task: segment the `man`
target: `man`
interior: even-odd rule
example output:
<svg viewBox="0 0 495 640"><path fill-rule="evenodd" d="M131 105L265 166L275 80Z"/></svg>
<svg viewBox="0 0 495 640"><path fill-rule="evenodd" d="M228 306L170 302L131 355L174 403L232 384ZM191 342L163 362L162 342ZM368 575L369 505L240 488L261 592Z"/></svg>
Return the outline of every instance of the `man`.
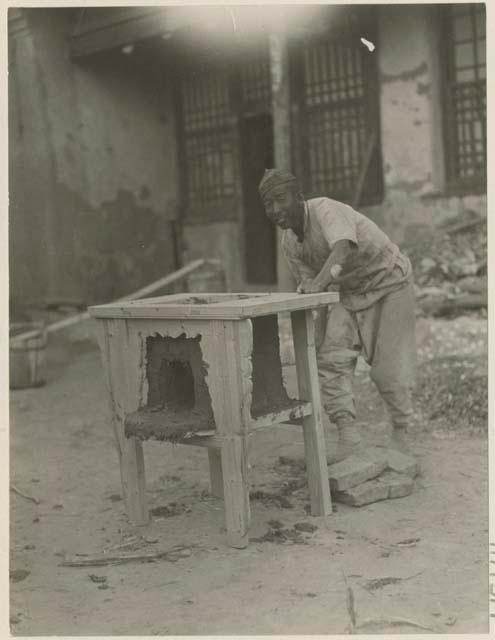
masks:
<svg viewBox="0 0 495 640"><path fill-rule="evenodd" d="M406 448L404 435L413 415L411 392L414 379L416 358L414 296L411 263L371 220L343 203L324 197L305 200L295 177L287 171L271 169L266 171L259 185L259 191L267 214L271 221L284 230L281 246L301 293L321 292L339 285L340 303L330 306L323 338L317 353L323 404L331 420L338 426L340 449L347 455L360 444L360 434L355 423L356 411L352 388L352 380L359 353L371 366L370 374L385 403L392 422L392 446L402 450Z"/></svg>

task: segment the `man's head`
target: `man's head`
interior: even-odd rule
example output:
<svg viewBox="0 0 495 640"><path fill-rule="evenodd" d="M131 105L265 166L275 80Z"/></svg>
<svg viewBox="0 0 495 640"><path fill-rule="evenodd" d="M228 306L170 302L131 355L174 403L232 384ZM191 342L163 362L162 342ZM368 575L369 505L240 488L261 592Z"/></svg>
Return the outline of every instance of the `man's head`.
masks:
<svg viewBox="0 0 495 640"><path fill-rule="evenodd" d="M302 232L304 225L304 199L295 176L287 171L275 169L267 169L259 185L259 190L265 209L267 215L272 222L283 229L292 228L298 235Z"/></svg>

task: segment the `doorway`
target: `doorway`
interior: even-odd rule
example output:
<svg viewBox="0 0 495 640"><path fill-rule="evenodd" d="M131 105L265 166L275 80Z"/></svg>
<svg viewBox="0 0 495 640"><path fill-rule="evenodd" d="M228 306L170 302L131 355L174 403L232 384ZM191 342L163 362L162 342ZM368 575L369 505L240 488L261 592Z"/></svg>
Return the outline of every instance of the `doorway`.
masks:
<svg viewBox="0 0 495 640"><path fill-rule="evenodd" d="M268 219L265 213L258 190L259 183L264 173L265 169L273 167L273 127L271 114L261 114L244 119L242 129L242 155L244 214L244 256L245 278L248 284L268 285L277 283L276 260L276 228Z"/></svg>

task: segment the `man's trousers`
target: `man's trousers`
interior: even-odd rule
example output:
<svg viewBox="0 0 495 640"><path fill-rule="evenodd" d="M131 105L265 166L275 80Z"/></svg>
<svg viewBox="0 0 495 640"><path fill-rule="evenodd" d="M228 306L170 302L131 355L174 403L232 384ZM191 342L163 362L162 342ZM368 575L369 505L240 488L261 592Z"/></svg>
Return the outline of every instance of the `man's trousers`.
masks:
<svg viewBox="0 0 495 640"><path fill-rule="evenodd" d="M325 336L317 354L323 405L333 423L339 415L346 413L356 418L356 409L352 386L352 381L359 353L371 367L370 375L386 405L394 427L407 427L411 420L413 411L411 395L415 377L416 359L414 294L413 283L409 283L400 290L387 294L370 307L361 311L351 312L339 303L331 307L327 316Z"/></svg>

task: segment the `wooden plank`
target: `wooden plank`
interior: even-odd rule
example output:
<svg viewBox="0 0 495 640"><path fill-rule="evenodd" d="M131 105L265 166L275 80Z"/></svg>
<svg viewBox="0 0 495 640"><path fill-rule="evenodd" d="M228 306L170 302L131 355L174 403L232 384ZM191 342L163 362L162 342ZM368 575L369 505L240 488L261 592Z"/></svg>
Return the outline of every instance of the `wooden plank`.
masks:
<svg viewBox="0 0 495 640"><path fill-rule="evenodd" d="M252 323L248 320L237 322L222 321L214 324L219 330L215 335L217 342L217 353L220 357L217 361L222 371L223 379L223 401L220 413L222 420L218 421L214 410L217 427L220 435L229 435L233 433L247 435L249 431L251 422L252 384L252 362L253 338ZM217 370L217 375L221 371Z"/></svg>
<svg viewBox="0 0 495 640"><path fill-rule="evenodd" d="M293 312L291 315L299 396L303 400L309 400L312 404L312 415L304 418L303 423L304 445L312 514L321 516L331 514L332 509L329 485L321 409L320 391L314 337L314 323L312 314L310 310Z"/></svg>
<svg viewBox="0 0 495 640"><path fill-rule="evenodd" d="M122 302L137 302L135 298L142 298L149 294L179 281L205 265L213 262L203 259L199 259L189 263L180 269L169 274L138 290L120 298L112 304L116 304ZM86 312L63 319L52 324L47 327L47 332L51 333L88 319L93 315L87 310ZM190 294L177 294L177 297L187 296Z"/></svg>
<svg viewBox="0 0 495 640"><path fill-rule="evenodd" d="M312 406L311 402L302 402L297 406L277 411L272 413L268 413L252 419L251 430L262 428L285 422L289 423L294 420L298 420L304 417L310 416L312 413Z"/></svg>
<svg viewBox="0 0 495 640"><path fill-rule="evenodd" d="M109 329L110 322L106 320L96 322L96 335L100 351L103 369L108 402L109 412L114 436L114 440L119 458L119 463L122 455L124 435L124 415L120 425L117 413L117 405L115 395L115 391L117 385L113 380L110 364L110 356Z"/></svg>
<svg viewBox="0 0 495 640"><path fill-rule="evenodd" d="M214 321L210 323L211 333L202 345L204 358L208 365L207 383L209 388L217 430L221 441L221 454L225 511L228 543L235 548L247 547L250 517L248 463L248 436L251 419L252 373L251 357L253 345L251 321L240 322Z"/></svg>
<svg viewBox="0 0 495 640"><path fill-rule="evenodd" d="M121 320L109 320L104 322L98 322L98 334L112 418L112 422L119 459L123 495L128 516L133 524L146 524L148 520L148 512L145 491L145 475L142 443L135 438L126 438L124 432L125 415L138 409L141 403L143 390L141 366L142 358L141 346L135 334L131 340L126 322Z"/></svg>
<svg viewBox="0 0 495 640"><path fill-rule="evenodd" d="M269 294L258 299L232 301L224 303L204 304L146 304L138 305L118 304L95 306L90 309L92 316L99 318L138 318L189 319L234 320L266 315L312 308L317 308L338 302L340 295L336 292L324 292L313 294Z"/></svg>
<svg viewBox="0 0 495 640"><path fill-rule="evenodd" d="M214 435L202 435L194 434L179 441L178 444L189 445L203 447L220 449L222 445L222 438L218 436Z"/></svg>
<svg viewBox="0 0 495 640"><path fill-rule="evenodd" d="M132 307L150 304L153 306L158 304L174 306L174 302L182 307L192 306L202 309L212 305L236 309L260 303L268 304L268 311L273 303L288 300L297 300L303 297L306 301L311 299L311 296L330 296L329 300L335 300L335 292L323 292L315 294L301 294L294 292L263 292L243 291L241 292L220 292L196 294L185 292L160 296L152 298L128 299L120 299L113 302L91 306L92 316L100 311L112 308L120 309L128 306ZM192 301L190 305L186 304L188 300L194 301L199 298L205 302L197 304Z"/></svg>
<svg viewBox="0 0 495 640"><path fill-rule="evenodd" d="M142 302L134 299L143 297L178 281L202 267L208 264L215 264L220 265L220 261L214 260L199 259L192 262L178 270L152 283L109 304L113 305L123 302L131 303ZM46 326L46 333L52 333L90 319L92 317L97 317L90 311L94 308L100 308L100 306L95 307L90 307L88 311L68 317ZM39 332L30 330L13 338L16 341L23 341L37 336ZM157 298L147 299L143 303L151 304L157 301L164 300L164 295ZM183 297L190 297L190 294L176 294L176 296L169 296L169 298L175 297L179 299ZM105 317L119 317L110 314ZM233 295L231 294L216 294L219 295ZM107 305L100 305L103 307L109 306Z"/></svg>
<svg viewBox="0 0 495 640"><path fill-rule="evenodd" d="M204 266L216 264L219 268L221 263L217 260L198 259L191 262L179 269L150 284L143 287L138 290L119 299L120 301L131 300L138 298L142 298L160 289L176 282L186 277ZM179 296L184 295L191 295L189 294L178 294Z"/></svg>
<svg viewBox="0 0 495 640"><path fill-rule="evenodd" d="M206 417L185 410L180 414L173 412L174 421L180 421L180 427L175 434L167 429L167 410L152 412L141 409L136 412L125 415L125 437L134 436L142 440L166 441L188 444L192 444L191 437L195 437L197 432L204 437L217 436L216 430L209 425ZM297 403L294 401L286 407L272 412L264 413L251 419L249 431L253 431L265 428L281 423L292 424L304 417L312 415L312 406L310 402L301 402Z"/></svg>
<svg viewBox="0 0 495 640"><path fill-rule="evenodd" d="M77 555L68 557L58 564L59 566L72 567L81 567L104 566L122 564L132 562L138 562L160 560L168 560L174 562L181 558L190 557L191 551L190 547L176 546L168 550L139 551L131 552L111 552L97 554Z"/></svg>
<svg viewBox="0 0 495 640"><path fill-rule="evenodd" d="M254 432L258 430L268 428L280 424L286 424L291 425L298 424L302 424L302 418L312 414L312 406L310 402L302 402L298 406L292 407L275 412L262 415L252 420L249 430L248 437ZM220 448L222 443L222 436L217 434L216 430L212 429L202 429L197 432L191 432L173 443L197 446ZM126 421L126 432L133 432L129 427L130 422L135 414L128 414ZM167 442L165 440L151 436L152 441L160 441Z"/></svg>
<svg viewBox="0 0 495 640"><path fill-rule="evenodd" d="M120 46L154 36L160 36L167 30L163 22L164 18L163 10L155 8L148 8L137 13L108 24L88 30L72 37L70 44L71 55L75 58L89 55L115 47Z"/></svg>
<svg viewBox="0 0 495 640"><path fill-rule="evenodd" d="M211 494L216 497L223 498L224 494L223 487L223 478L221 456L220 450L216 448L208 447L208 453L210 480Z"/></svg>

